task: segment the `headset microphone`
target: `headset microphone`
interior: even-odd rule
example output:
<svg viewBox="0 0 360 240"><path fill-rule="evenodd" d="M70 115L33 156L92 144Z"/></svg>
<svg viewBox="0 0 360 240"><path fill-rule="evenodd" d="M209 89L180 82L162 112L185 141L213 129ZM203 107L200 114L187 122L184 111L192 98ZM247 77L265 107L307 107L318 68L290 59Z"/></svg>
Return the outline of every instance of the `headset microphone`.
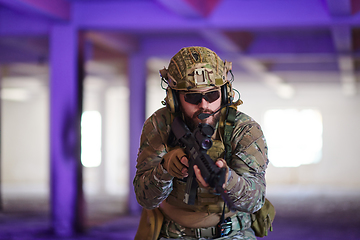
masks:
<svg viewBox="0 0 360 240"><path fill-rule="evenodd" d="M212 113L211 114L207 113L200 113L197 117L201 120L203 120L215 114L225 107L232 105L231 104L230 102L229 104L227 104L219 108L219 109Z"/></svg>

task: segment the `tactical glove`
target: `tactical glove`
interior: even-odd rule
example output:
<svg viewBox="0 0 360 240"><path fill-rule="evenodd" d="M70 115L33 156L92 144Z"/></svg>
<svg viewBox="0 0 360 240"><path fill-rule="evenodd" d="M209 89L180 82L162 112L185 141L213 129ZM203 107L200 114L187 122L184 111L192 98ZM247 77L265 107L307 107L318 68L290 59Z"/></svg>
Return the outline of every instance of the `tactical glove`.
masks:
<svg viewBox="0 0 360 240"><path fill-rule="evenodd" d="M174 177L182 179L184 176L181 170L186 166L183 164L181 162L182 157L186 156L186 155L182 148L177 148L175 149L168 152L168 153L164 155L162 163L163 167L166 169L168 173Z"/></svg>
<svg viewBox="0 0 360 240"><path fill-rule="evenodd" d="M205 188L209 187L208 183L206 183L203 177L202 177L200 169L195 165L194 167L194 171L196 176L196 179L199 185L200 186ZM223 187L224 189L227 182L229 175L229 168L225 160L221 158L218 158L216 162L217 167L226 168L225 181Z"/></svg>
<svg viewBox="0 0 360 240"><path fill-rule="evenodd" d="M220 163L219 165L218 161L222 162L222 168L226 168L225 181L223 187L224 189L225 187L229 177L229 168L225 160L221 158L218 158L216 162L216 166L217 164L219 167Z"/></svg>

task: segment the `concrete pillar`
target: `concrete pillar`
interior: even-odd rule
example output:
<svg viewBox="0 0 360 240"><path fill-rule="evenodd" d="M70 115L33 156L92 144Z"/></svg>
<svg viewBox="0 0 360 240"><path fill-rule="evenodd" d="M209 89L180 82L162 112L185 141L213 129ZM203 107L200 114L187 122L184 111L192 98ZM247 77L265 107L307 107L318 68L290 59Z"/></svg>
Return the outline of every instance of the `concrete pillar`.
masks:
<svg viewBox="0 0 360 240"><path fill-rule="evenodd" d="M52 226L56 235L63 236L70 236L75 233L83 230L84 205L83 201L82 178L82 167L80 158L81 140L81 132L80 125L82 109L83 66L80 44L79 31L70 25L56 25L51 29L50 40L50 148L50 179Z"/></svg>
<svg viewBox="0 0 360 240"><path fill-rule="evenodd" d="M99 89L98 95L99 101L99 111L101 115L101 145L102 143L101 150L101 165L98 167L100 172L99 175L99 183L100 189L99 187L100 192L98 192L102 195L106 195L108 194L106 184L106 179L107 171L106 173L108 162L108 156L106 150L107 141L106 120L107 113L106 115L105 99L106 87L101 87L103 88Z"/></svg>
<svg viewBox="0 0 360 240"><path fill-rule="evenodd" d="M0 134L0 211L3 211L3 203L2 186L2 150L2 134ZM0 133L3 133L2 128L2 99L0 94ZM3 68L0 64L0 92L2 88L2 78L4 74L3 73Z"/></svg>
<svg viewBox="0 0 360 240"><path fill-rule="evenodd" d="M145 119L145 111L146 107L145 103L146 95L146 57L138 53L137 53L130 56L129 61L129 81L130 95L129 100L130 108L129 106L130 116L130 149L129 153L130 157L130 179L129 204L128 202L130 214L137 214L140 212L141 208L137 202L132 183L135 175L136 169L136 164L137 154L140 142L140 138L143 124Z"/></svg>

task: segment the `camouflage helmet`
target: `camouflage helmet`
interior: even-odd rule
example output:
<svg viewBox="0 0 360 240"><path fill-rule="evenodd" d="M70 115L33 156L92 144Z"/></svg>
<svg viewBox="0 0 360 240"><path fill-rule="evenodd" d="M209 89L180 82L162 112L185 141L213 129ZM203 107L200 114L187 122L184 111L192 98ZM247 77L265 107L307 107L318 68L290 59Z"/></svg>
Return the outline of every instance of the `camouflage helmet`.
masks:
<svg viewBox="0 0 360 240"><path fill-rule="evenodd" d="M172 58L167 69L165 68L159 71L161 76L166 81L171 89L178 90L190 90L194 88L200 88L216 86L221 86L228 82L226 74L231 68L231 62L223 61L221 59L215 52L205 47L193 46L195 47L187 47L183 48L176 54Z"/></svg>

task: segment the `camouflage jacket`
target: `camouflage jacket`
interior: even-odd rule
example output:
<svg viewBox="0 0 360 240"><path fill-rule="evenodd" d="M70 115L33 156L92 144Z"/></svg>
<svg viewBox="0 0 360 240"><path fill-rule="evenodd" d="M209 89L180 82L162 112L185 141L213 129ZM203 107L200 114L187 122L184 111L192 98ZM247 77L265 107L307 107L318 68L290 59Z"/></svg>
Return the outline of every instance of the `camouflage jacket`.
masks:
<svg viewBox="0 0 360 240"><path fill-rule="evenodd" d="M230 173L225 189L228 193L230 198L234 201L236 208L241 212L248 213L252 213L260 209L264 205L266 188L265 177L265 171L268 165L267 152L267 145L262 131L258 123L244 113L237 111L235 122L235 127L231 138L232 150L232 158L229 163ZM147 209L152 209L157 207L169 196L172 191L174 186L173 182L174 178L164 169L161 163L163 157L169 150L167 145L167 141L170 130L171 122L171 115L165 107L157 111L146 120L143 127L137 161L137 169L133 184L137 199L140 205Z"/></svg>

